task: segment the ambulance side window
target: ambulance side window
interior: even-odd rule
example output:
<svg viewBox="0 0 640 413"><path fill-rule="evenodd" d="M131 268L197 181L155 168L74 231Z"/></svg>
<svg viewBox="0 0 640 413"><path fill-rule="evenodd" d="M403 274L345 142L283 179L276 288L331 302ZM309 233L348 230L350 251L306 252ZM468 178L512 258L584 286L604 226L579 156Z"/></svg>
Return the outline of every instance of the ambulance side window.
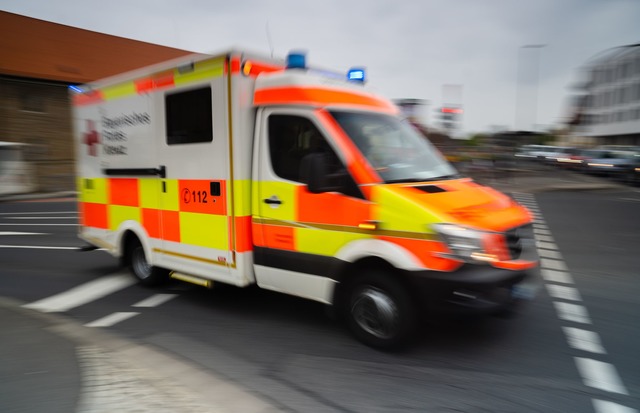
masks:
<svg viewBox="0 0 640 413"><path fill-rule="evenodd" d="M270 115L269 120L269 145L271 161L274 172L280 177L292 181L303 182L300 175L300 169L302 158L311 153L317 152L330 153L337 159L335 153L315 126L310 120L300 116L282 115Z"/></svg>
<svg viewBox="0 0 640 413"><path fill-rule="evenodd" d="M337 173L343 175L345 183L340 192L353 197L364 198L356 183L347 172L342 162L318 129L309 119L300 116L286 115L271 115L268 120L268 138L271 163L274 172L281 178L306 184L301 168L303 158L308 155L318 153L324 154L327 164L327 174Z"/></svg>
<svg viewBox="0 0 640 413"><path fill-rule="evenodd" d="M165 97L165 101L167 141L168 145L186 144L195 143L212 142L213 138L212 113L212 99L211 86L182 92L168 94Z"/></svg>

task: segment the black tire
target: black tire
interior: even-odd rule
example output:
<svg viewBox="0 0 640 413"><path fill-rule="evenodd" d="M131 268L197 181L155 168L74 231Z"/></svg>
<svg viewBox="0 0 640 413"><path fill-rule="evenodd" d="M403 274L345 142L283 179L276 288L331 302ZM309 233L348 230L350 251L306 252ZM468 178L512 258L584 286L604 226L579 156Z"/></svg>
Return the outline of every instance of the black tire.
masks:
<svg viewBox="0 0 640 413"><path fill-rule="evenodd" d="M368 269L351 284L347 293L344 309L347 322L350 330L359 341L371 347L383 350L395 350L405 346L413 335L416 324L416 316L415 307L411 296L406 289L393 275L378 270Z"/></svg>
<svg viewBox="0 0 640 413"><path fill-rule="evenodd" d="M143 247L137 238L130 244L128 253L129 265L133 275L138 281L142 285L151 287L159 285L167 281L169 277L169 271L165 269L149 265Z"/></svg>

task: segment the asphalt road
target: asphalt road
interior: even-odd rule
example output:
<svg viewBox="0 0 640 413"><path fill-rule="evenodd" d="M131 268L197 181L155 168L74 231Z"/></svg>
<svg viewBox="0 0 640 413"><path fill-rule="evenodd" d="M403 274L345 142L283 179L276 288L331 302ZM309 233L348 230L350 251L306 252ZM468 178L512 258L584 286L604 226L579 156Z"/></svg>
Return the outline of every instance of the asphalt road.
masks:
<svg viewBox="0 0 640 413"><path fill-rule="evenodd" d="M305 412L400 412L404 411L467 412L624 412L626 408L640 408L640 363L636 354L640 344L639 312L640 224L640 192L629 189L618 191L524 194L519 198L538 214L538 228L548 260L539 277L541 288L536 299L523 307L514 317L479 320L431 319L423 327L416 344L406 352L391 354L371 350L354 341L340 324L328 318L322 305L258 289L240 290L231 287L209 290L177 282L152 290L124 282L121 289L62 312L82 324L107 326L95 327L169 353L228 378L286 410ZM121 277L117 261L102 251L77 252L82 243L75 236L75 205L70 202L23 202L0 204L0 295L31 303L106 277ZM588 331L586 342L593 347L597 335L598 351L575 344L573 332ZM589 320L567 317L566 304L583 308ZM0 386L20 391L18 383L5 379ZM105 317L115 314L126 314L121 322L105 321ZM571 275L571 284L557 281L558 273ZM155 304L140 305L153 296ZM566 270L553 269L562 262ZM27 232L36 234L5 234L9 232Z"/></svg>

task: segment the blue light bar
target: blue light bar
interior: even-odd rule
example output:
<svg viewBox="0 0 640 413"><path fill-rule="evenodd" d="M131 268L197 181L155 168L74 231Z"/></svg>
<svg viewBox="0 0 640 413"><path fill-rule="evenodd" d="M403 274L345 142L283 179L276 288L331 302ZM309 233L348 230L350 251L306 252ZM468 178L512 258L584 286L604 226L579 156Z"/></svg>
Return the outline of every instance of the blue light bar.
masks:
<svg viewBox="0 0 640 413"><path fill-rule="evenodd" d="M80 87L73 85L69 85L68 88L73 91L77 93L83 93L83 91Z"/></svg>
<svg viewBox="0 0 640 413"><path fill-rule="evenodd" d="M361 68L353 68L348 71L347 76L348 81L352 81L364 83L366 79L365 76L365 69Z"/></svg>
<svg viewBox="0 0 640 413"><path fill-rule="evenodd" d="M287 57L287 69L306 69L306 55L302 52L290 52Z"/></svg>

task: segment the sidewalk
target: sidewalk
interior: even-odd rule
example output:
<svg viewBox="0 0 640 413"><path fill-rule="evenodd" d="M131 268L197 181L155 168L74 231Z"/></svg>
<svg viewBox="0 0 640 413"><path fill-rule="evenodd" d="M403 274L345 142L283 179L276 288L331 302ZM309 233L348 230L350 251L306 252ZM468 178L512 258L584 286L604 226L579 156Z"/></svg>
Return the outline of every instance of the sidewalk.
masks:
<svg viewBox="0 0 640 413"><path fill-rule="evenodd" d="M34 413L46 412L51 413L111 413L115 412L148 413L268 413L284 411L239 385L154 348L117 337L115 334L85 327L63 316L42 313L24 308L15 300L0 297L0 316L3 340L0 340L0 355L3 361L0 374L3 378L0 390L0 411Z"/></svg>

